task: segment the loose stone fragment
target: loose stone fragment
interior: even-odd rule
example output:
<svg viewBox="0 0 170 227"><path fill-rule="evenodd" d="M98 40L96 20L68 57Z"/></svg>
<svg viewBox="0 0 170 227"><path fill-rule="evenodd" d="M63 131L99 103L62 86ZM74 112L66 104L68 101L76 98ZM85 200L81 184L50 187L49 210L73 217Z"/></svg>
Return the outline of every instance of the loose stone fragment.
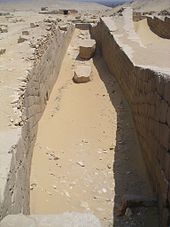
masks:
<svg viewBox="0 0 170 227"><path fill-rule="evenodd" d="M77 83L82 83L89 82L91 79L91 68L90 66L80 65L81 66L77 66L74 73L73 81Z"/></svg>
<svg viewBox="0 0 170 227"><path fill-rule="evenodd" d="M67 25L61 25L60 24L59 29L63 31L67 31Z"/></svg>
<svg viewBox="0 0 170 227"><path fill-rule="evenodd" d="M0 55L2 55L7 51L5 50L7 49L3 48L1 49L0 50Z"/></svg>
<svg viewBox="0 0 170 227"><path fill-rule="evenodd" d="M23 37L20 36L18 40L18 43L22 43L26 41L27 39Z"/></svg>
<svg viewBox="0 0 170 227"><path fill-rule="evenodd" d="M7 33L8 31L8 26L6 25L0 25L0 33Z"/></svg>
<svg viewBox="0 0 170 227"><path fill-rule="evenodd" d="M83 59L89 59L94 56L96 47L96 41L92 39L88 39L81 41L81 43L79 49L79 56Z"/></svg>
<svg viewBox="0 0 170 227"><path fill-rule="evenodd" d="M84 163L80 161L76 163L82 167L85 167Z"/></svg>
<svg viewBox="0 0 170 227"><path fill-rule="evenodd" d="M33 28L38 27L40 26L36 23L30 23L30 27Z"/></svg>
<svg viewBox="0 0 170 227"><path fill-rule="evenodd" d="M29 31L22 31L22 35L29 35Z"/></svg>

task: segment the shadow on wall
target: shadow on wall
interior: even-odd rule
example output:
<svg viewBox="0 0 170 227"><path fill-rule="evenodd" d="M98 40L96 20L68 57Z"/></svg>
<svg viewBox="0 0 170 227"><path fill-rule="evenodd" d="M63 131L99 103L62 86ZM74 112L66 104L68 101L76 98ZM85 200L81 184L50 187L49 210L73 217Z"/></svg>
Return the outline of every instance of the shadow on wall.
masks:
<svg viewBox="0 0 170 227"><path fill-rule="evenodd" d="M141 153L134 128L133 122L131 116L130 110L126 101L121 92L118 84L115 79L113 75L110 74L99 52L98 52L94 58L94 64L108 92L111 101L117 113L117 124L116 143L116 147L113 153L114 157L113 170L115 186L115 194L113 211L114 227L135 226L155 227L159 226L158 211L157 207L145 208L147 207L141 207L131 208L124 216L120 217L117 216L117 211L120 207L121 201L122 196L126 194L134 195L145 196L149 198L153 197L153 193L148 177L143 159Z"/></svg>

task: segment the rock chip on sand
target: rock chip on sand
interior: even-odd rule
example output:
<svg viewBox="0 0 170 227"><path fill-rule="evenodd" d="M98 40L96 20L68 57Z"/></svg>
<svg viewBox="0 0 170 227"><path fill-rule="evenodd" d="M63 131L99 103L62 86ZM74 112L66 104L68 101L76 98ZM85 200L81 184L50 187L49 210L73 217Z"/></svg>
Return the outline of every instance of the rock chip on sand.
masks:
<svg viewBox="0 0 170 227"><path fill-rule="evenodd" d="M22 43L26 41L27 39L23 37L20 36L18 39L18 43Z"/></svg>
<svg viewBox="0 0 170 227"><path fill-rule="evenodd" d="M22 30L22 35L29 35L29 31L25 31L27 30L23 31Z"/></svg>
<svg viewBox="0 0 170 227"><path fill-rule="evenodd" d="M0 33L7 33L8 31L8 26L6 25L0 25Z"/></svg>
<svg viewBox="0 0 170 227"><path fill-rule="evenodd" d="M96 47L96 41L92 39L85 39L87 40L82 40L80 44L79 55L82 59L89 59L94 56Z"/></svg>
<svg viewBox="0 0 170 227"><path fill-rule="evenodd" d="M0 50L0 55L2 55L7 51L5 50L7 49L3 48L1 49Z"/></svg>
<svg viewBox="0 0 170 227"><path fill-rule="evenodd" d="M91 66L79 65L81 66L77 66L74 72L74 74L73 81L77 83L85 83L90 81L91 79Z"/></svg>

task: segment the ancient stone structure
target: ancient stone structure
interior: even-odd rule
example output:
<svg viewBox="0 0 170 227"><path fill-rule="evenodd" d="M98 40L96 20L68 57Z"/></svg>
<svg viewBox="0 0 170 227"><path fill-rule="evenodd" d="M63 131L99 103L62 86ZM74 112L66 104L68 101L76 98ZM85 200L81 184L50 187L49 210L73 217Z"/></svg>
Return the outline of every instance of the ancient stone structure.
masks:
<svg viewBox="0 0 170 227"><path fill-rule="evenodd" d="M147 57L150 53L146 53L146 49L141 44L133 31L133 27L129 24L132 18L127 11L124 14L125 18L124 23L125 23L124 30L124 36L128 37L127 42L122 43L120 35L118 31L118 25L110 18L102 18L100 22L97 26L91 27L91 32L92 38L96 39L98 47L100 47L106 63L110 71L117 79L124 93L127 98L131 108L138 136L148 171L150 175L154 190L158 198L159 206L161 214L161 226L170 226L170 183L169 185L170 177L170 142L169 144L170 133L170 69L166 69L159 67L151 66L150 58L145 57L145 61L149 65L140 64L141 59L134 56L137 49L140 54L146 54ZM162 62L158 61L159 65Z"/></svg>
<svg viewBox="0 0 170 227"><path fill-rule="evenodd" d="M45 108L48 97L57 78L64 55L74 31L74 28L71 24L67 32L61 32L59 28L54 32L52 37L49 41L47 48L45 52L35 65L32 63L32 68L28 71L26 77L23 74L23 80L27 83L22 89L22 95L11 103L21 110L21 117L15 122L16 128L8 131L8 136L9 140L7 145L4 141L6 137L5 133L1 135L2 142L1 145L1 162L0 169L1 175L0 182L1 180L0 197L0 220L8 214L15 214L20 213L29 214L30 184L29 179L30 175L32 152L36 135L38 122ZM47 64L48 59L52 60Z"/></svg>
<svg viewBox="0 0 170 227"><path fill-rule="evenodd" d="M96 26L89 26L93 40L87 41L80 46L80 57L87 59L91 58L94 54L97 41L97 46L101 49L104 59L111 73L115 76L121 87L130 105L138 136L147 168L152 180L154 190L157 197L161 214L161 226L165 227L170 225L170 123L170 69L165 67L166 63L158 64L158 66L152 65L152 59L148 59L148 65L144 64L138 56L143 54L145 60L149 54L140 42L133 29L133 24L132 15L129 17L129 11L125 11L124 27L121 24L120 35L118 25L110 18L102 18ZM64 33L58 28L52 36L47 49L36 64L29 70L26 78L23 78L26 83L21 96L13 102L21 112L20 119L13 123L17 127L10 135L9 146L11 142L14 145L9 149L5 149L7 145L2 143L1 154L1 161L4 165L0 165L1 176L0 203L0 219L9 214L21 213L29 214L29 182L32 151L36 136L38 122L45 108L46 102L58 75L63 57L70 41L74 28L71 24ZM162 22L149 18L148 23L151 29L162 37L168 38L169 33L163 27L165 22L169 24L169 18ZM83 69L83 75L81 69L75 71L75 76L74 80L77 82L85 82L90 79L91 68ZM17 217L10 216L8 220L4 219L0 226L4 227ZM30 219L26 217L19 217L26 223L30 224ZM39 217L34 217L31 224L35 225L34 220L38 220ZM38 24L30 23L31 28L38 26ZM98 222L94 226L99 227ZM158 26L153 26L156 22ZM2 135L5 139L6 134ZM125 40L122 41L122 35Z"/></svg>
<svg viewBox="0 0 170 227"><path fill-rule="evenodd" d="M73 78L74 82L78 83L82 83L89 82L91 79L91 66L82 65L78 65L80 66L77 66L74 72L74 76Z"/></svg>
<svg viewBox="0 0 170 227"><path fill-rule="evenodd" d="M46 226L51 227L56 227L75 226L82 227L86 226L91 227L101 227L99 220L93 215L89 213L85 214L79 213L72 212L74 213L66 213L59 215L33 215L28 216L18 215L12 215L8 216L0 223L0 227L42 227Z"/></svg>
<svg viewBox="0 0 170 227"><path fill-rule="evenodd" d="M96 43L95 40L89 39L85 39L87 40L83 40L80 45L79 56L83 59L87 59L87 60L94 56L95 51L96 47Z"/></svg>

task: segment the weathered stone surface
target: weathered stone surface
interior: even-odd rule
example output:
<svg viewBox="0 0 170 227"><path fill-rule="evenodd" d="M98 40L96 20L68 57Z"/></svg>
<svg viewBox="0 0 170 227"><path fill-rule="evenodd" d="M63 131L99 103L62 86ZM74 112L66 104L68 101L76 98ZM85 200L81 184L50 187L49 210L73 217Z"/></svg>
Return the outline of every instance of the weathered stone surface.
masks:
<svg viewBox="0 0 170 227"><path fill-rule="evenodd" d="M0 224L0 227L86 227L84 226L91 227L101 227L101 225L99 221L93 214L87 213L79 213L74 212L70 213L66 213L58 215L50 215L44 216L46 215L33 215L29 216L19 215L10 215L4 218Z"/></svg>
<svg viewBox="0 0 170 227"><path fill-rule="evenodd" d="M82 83L89 82L91 79L91 66L79 65L81 66L77 66L74 73L73 81L77 83Z"/></svg>
<svg viewBox="0 0 170 227"><path fill-rule="evenodd" d="M96 47L96 41L93 39L86 39L88 40L83 40L80 45L79 54L79 56L83 59L89 59L94 56Z"/></svg>

